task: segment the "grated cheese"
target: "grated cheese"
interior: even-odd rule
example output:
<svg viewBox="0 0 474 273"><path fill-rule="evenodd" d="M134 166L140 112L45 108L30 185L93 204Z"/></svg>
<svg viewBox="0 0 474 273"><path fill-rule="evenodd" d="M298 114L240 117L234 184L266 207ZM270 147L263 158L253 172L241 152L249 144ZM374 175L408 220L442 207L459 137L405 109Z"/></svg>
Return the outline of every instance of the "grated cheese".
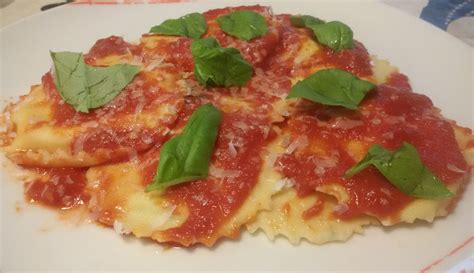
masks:
<svg viewBox="0 0 474 273"><path fill-rule="evenodd" d="M295 150L299 148L303 148L307 146L309 142L308 143L308 138L306 135L302 135L297 138L287 147L286 152L288 154L292 154Z"/></svg>
<svg viewBox="0 0 474 273"><path fill-rule="evenodd" d="M453 164L449 163L447 165L447 169L448 169L454 172L459 173L466 173L466 171L461 169Z"/></svg>
<svg viewBox="0 0 474 273"><path fill-rule="evenodd" d="M124 224L121 222L117 220L115 220L113 224L114 231L118 234L121 235L131 234L131 230L126 228Z"/></svg>
<svg viewBox="0 0 474 273"><path fill-rule="evenodd" d="M217 167L214 165L210 165L209 170L209 175L210 175L217 178L233 178L238 177L241 173L241 171L237 170L227 170Z"/></svg>

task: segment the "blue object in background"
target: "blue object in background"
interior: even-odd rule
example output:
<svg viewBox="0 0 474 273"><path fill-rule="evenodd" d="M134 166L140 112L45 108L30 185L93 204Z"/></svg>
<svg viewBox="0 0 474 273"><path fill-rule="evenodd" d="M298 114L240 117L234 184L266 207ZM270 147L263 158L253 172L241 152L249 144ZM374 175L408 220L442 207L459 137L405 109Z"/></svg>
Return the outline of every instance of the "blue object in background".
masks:
<svg viewBox="0 0 474 273"><path fill-rule="evenodd" d="M462 17L474 16L474 0L429 0L428 4L422 11L420 17L425 20L435 25L444 30L447 30L449 24L453 21Z"/></svg>

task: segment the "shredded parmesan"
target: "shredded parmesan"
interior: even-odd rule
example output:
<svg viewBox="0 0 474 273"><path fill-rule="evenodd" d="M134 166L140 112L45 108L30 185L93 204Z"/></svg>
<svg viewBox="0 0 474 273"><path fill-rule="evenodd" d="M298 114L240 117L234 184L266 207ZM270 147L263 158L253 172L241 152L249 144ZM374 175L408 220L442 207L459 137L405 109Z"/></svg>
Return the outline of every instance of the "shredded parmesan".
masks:
<svg viewBox="0 0 474 273"><path fill-rule="evenodd" d="M270 127L268 126L259 126L259 127L261 130L263 134L264 139L267 139L269 135L270 131Z"/></svg>
<svg viewBox="0 0 474 273"><path fill-rule="evenodd" d="M459 173L465 173L466 171L461 169L458 167L450 163L448 164L447 165L447 169L448 169L454 172Z"/></svg>
<svg viewBox="0 0 474 273"><path fill-rule="evenodd" d="M342 214L349 210L349 208L347 204L343 203L340 203L336 205L333 209L334 212L338 214Z"/></svg>
<svg viewBox="0 0 474 273"><path fill-rule="evenodd" d="M193 199L203 205L206 205L208 203L208 199L204 197L205 196L201 193L197 194L196 194L192 196L192 200Z"/></svg>
<svg viewBox="0 0 474 273"><path fill-rule="evenodd" d="M241 173L241 171L235 170L225 170L221 168L217 167L213 165L210 165L209 170L209 174L214 177L219 178L234 178L240 175Z"/></svg>
<svg viewBox="0 0 474 273"><path fill-rule="evenodd" d="M370 121L375 125L377 125L381 124L381 120L379 118L375 118Z"/></svg>
<svg viewBox="0 0 474 273"><path fill-rule="evenodd" d="M386 132L382 134L382 138L383 137L387 139L393 139L394 135L393 132Z"/></svg>
<svg viewBox="0 0 474 273"><path fill-rule="evenodd" d="M227 195L226 200L227 198L228 203L231 204L234 202L234 197L230 195Z"/></svg>
<svg viewBox="0 0 474 273"><path fill-rule="evenodd" d="M386 188L381 188L380 191L389 197L391 197L392 196L390 191Z"/></svg>
<svg viewBox="0 0 474 273"><path fill-rule="evenodd" d="M145 68L145 70L150 71L163 65L164 58L161 56L157 56L155 55L153 59L150 62Z"/></svg>
<svg viewBox="0 0 474 273"><path fill-rule="evenodd" d="M326 128L339 129L346 130L361 126L365 124L362 121L349 119L345 117L338 117L329 122L325 122L318 120L317 122L319 127L320 126Z"/></svg>
<svg viewBox="0 0 474 273"><path fill-rule="evenodd" d="M59 185L57 188L57 192L60 197L64 196L65 190L64 186L63 185Z"/></svg>
<svg viewBox="0 0 474 273"><path fill-rule="evenodd" d="M44 199L44 196L46 192L48 189L48 185L45 185L45 186L42 191L40 195L42 199L43 197Z"/></svg>
<svg viewBox="0 0 474 273"><path fill-rule="evenodd" d="M88 208L91 209L95 208L98 204L97 198L94 194L90 199L88 203Z"/></svg>
<svg viewBox="0 0 474 273"><path fill-rule="evenodd" d="M99 126L99 123L96 121L89 121L84 123L83 124L82 122L81 127L86 129L87 128L95 128Z"/></svg>
<svg viewBox="0 0 474 273"><path fill-rule="evenodd" d="M153 138L150 136L151 135L146 133L142 135L142 139L143 143L147 144L151 144L153 142Z"/></svg>
<svg viewBox="0 0 474 273"><path fill-rule="evenodd" d="M267 160L267 164L270 166L274 166L275 162L277 158L277 154L273 152L270 151L268 154Z"/></svg>
<svg viewBox="0 0 474 273"><path fill-rule="evenodd" d="M79 152L83 151L84 145L85 140L87 139L87 135L83 134L81 134L75 141L73 146L73 150L72 151L73 155L75 155L79 154Z"/></svg>
<svg viewBox="0 0 474 273"><path fill-rule="evenodd" d="M286 152L288 154L292 154L295 150L299 148L303 148L307 146L308 144L308 137L305 135L301 136L300 136L297 138L287 147Z"/></svg>
<svg viewBox="0 0 474 273"><path fill-rule="evenodd" d="M238 152L237 151L233 143L231 142L228 143L228 147L229 155L232 157L236 157Z"/></svg>
<svg viewBox="0 0 474 273"><path fill-rule="evenodd" d="M34 185L34 183L32 180L31 182L27 182L27 188L26 186L25 191L27 194Z"/></svg>
<svg viewBox="0 0 474 273"><path fill-rule="evenodd" d="M237 128L241 129L243 131L247 131L249 128L249 126L245 123L242 121L236 121L238 122L234 122L232 125Z"/></svg>
<svg viewBox="0 0 474 273"><path fill-rule="evenodd" d="M317 165L314 171L316 175L320 176L325 174L325 173L328 168L332 168L338 165L338 159L337 155L331 155L330 157L326 157L322 158L318 157L314 157L312 158L315 162L316 166Z"/></svg>
<svg viewBox="0 0 474 273"><path fill-rule="evenodd" d="M406 123L405 117L401 116L388 116L384 118L384 121L389 124L390 124L394 125L392 124Z"/></svg>
<svg viewBox="0 0 474 273"><path fill-rule="evenodd" d="M114 230L117 234L122 235L131 233L131 230L125 227L123 223L117 220L115 220L113 226Z"/></svg>
<svg viewBox="0 0 474 273"><path fill-rule="evenodd" d="M156 216L156 218L152 221L151 226L153 230L155 230L159 229L162 225L166 223L173 214L174 210L175 212L176 207L175 205L171 205L167 207L164 212Z"/></svg>
<svg viewBox="0 0 474 273"><path fill-rule="evenodd" d="M51 181L53 185L58 185L59 181L59 177L57 176L53 176L50 181Z"/></svg>
<svg viewBox="0 0 474 273"><path fill-rule="evenodd" d="M277 192L283 189L289 188L293 187L295 183L294 179L285 177L275 182L275 192Z"/></svg>

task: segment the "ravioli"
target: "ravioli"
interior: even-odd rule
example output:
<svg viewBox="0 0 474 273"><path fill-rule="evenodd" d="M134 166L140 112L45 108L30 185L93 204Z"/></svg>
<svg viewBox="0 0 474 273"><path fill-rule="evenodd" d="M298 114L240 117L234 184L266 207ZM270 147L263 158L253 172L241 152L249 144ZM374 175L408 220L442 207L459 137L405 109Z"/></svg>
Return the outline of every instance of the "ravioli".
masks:
<svg viewBox="0 0 474 273"><path fill-rule="evenodd" d="M170 79L176 76L164 70L148 64L114 101L102 108L94 110L88 114L76 112L71 106L65 103L57 91L51 73L46 73L43 77L41 85L34 86L29 95L22 98L12 109L11 120L17 135L5 149L9 158L16 163L27 166L72 167L85 167L133 157L142 152L163 141L175 122L178 111L183 106L184 100L182 96L171 91L176 88L176 81ZM128 46L121 38L113 36L99 41L85 58L91 63L97 65L111 65L124 62L132 62L131 56L117 53L110 49L106 56L98 50L104 43L116 45L121 42L121 48Z"/></svg>
<svg viewBox="0 0 474 273"><path fill-rule="evenodd" d="M426 96L414 93L411 89L408 78L387 62L369 54L364 45L354 39L352 48L336 51L320 43L309 29L293 26L289 14L274 15L269 7L244 6L212 10L203 13L208 28L201 38L215 38L221 47L236 49L253 70L253 77L241 86L223 87L215 86L205 87L197 80L191 46L194 40L189 37L147 33L135 45L115 36L98 40L84 57L88 65L105 67L121 63L133 64L141 67L139 74L109 103L88 113L77 112L63 100L53 80L54 70L45 74L40 85L32 86L30 93L6 109L9 126L2 136L3 150L10 160L34 173L25 183L25 195L31 201L62 209L85 209L94 221L114 228L117 233L149 238L159 242L190 246L198 243L210 247L223 238L237 239L244 228L253 233L262 230L271 240L281 235L296 245L303 239L318 244L334 241L345 241L355 233L362 233L365 225L388 226L403 222L412 223L418 219L432 222L435 217L447 215L454 208L470 178L470 172L474 162L474 139L471 131L445 118ZM208 177L175 185L159 191L145 192L146 187L154 180L164 144L180 134L195 110L207 103L214 105L223 115L210 161ZM409 142L416 147L424 164L439 177L454 196L447 198L423 199L410 196L399 190L374 168L370 167L349 179L344 173L364 157L371 145L376 144L395 150L402 142ZM356 110L316 103L302 99L287 99L288 93L296 83L319 71L332 68L343 70L375 85L375 89L369 92ZM252 11L262 16L268 28L267 33L247 41L241 40L223 31L216 20L220 16L235 11Z"/></svg>

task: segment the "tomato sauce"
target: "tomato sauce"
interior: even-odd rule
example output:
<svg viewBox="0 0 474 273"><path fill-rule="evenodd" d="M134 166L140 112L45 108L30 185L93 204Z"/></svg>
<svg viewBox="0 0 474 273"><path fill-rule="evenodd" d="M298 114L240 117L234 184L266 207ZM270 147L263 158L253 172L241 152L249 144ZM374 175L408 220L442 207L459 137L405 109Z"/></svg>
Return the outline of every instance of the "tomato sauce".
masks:
<svg viewBox="0 0 474 273"><path fill-rule="evenodd" d="M264 63L266 59L272 55L274 48L279 44L279 32L274 28L269 16L270 12L268 8L256 5L258 6L244 6L240 7L211 10L204 13L206 19L208 24L208 29L206 37L212 37L216 39L222 47L232 47L237 48L245 60L252 64L255 67L259 67ZM249 41L240 40L238 38L225 33L214 20L218 17L235 11L239 11L241 10L249 10L257 12L263 15L268 20L266 20L269 27L268 32L262 36L256 37Z"/></svg>
<svg viewBox="0 0 474 273"><path fill-rule="evenodd" d="M31 168L39 177L32 181L25 183L25 198L31 202L36 202L51 207L61 209L70 209L84 204L88 201L89 197L84 191L87 182L85 174L87 169L81 168Z"/></svg>
<svg viewBox="0 0 474 273"><path fill-rule="evenodd" d="M186 37L173 37L170 39L164 39L159 42L155 48L151 49L148 48L144 49L145 55L144 54L145 59L149 59L156 55L164 58L163 62L168 64L172 64L176 71L185 72L192 72L194 69L194 63L191 51L191 46L193 39Z"/></svg>
<svg viewBox="0 0 474 273"><path fill-rule="evenodd" d="M276 27L278 29L279 37L279 42L273 50L273 55L267 59L263 66L265 71L270 71L279 76L292 76L296 71L294 64L294 62L297 52L302 48L302 39L301 34L302 32L309 36L311 35L309 30L293 28L290 22L290 15L285 14L283 15L276 15L275 18L278 23Z"/></svg>
<svg viewBox="0 0 474 273"><path fill-rule="evenodd" d="M247 6L229 7L209 10L203 13L207 21L215 20L216 19L220 16L224 15L231 12L246 10L253 11L263 14L269 14L269 8L264 6L257 5L253 5L251 6Z"/></svg>
<svg viewBox="0 0 474 273"><path fill-rule="evenodd" d="M186 204L189 209L189 218L182 226L166 231L171 241L178 241L186 245L201 242L212 241L212 237L223 223L240 208L251 190L257 182L262 162L259 154L270 139L258 126L267 125L267 121L255 119L245 115L224 113L214 153L211 160L210 178L203 180L199 180L181 184L168 188L166 193L167 197L177 204ZM249 124L248 128L243 129L238 126L239 123ZM145 172L143 177L151 178L150 174ZM147 169L152 172L156 172L156 167ZM236 150L229 149L229 145L233 145Z"/></svg>
<svg viewBox="0 0 474 273"><path fill-rule="evenodd" d="M94 64L95 60L103 58L112 55L122 55L130 53L130 54L137 55L140 53L141 49L137 46L124 41L122 37L115 36L111 36L106 38L98 40L93 46L87 54L85 54L84 59L87 64Z"/></svg>
<svg viewBox="0 0 474 273"><path fill-rule="evenodd" d="M372 75L372 70L370 62L370 57L366 49L363 44L357 41L354 41L353 48L349 49L345 49L338 52L326 47L322 47L320 51L313 58L322 64L336 67L337 68L348 71L360 77L368 76Z"/></svg>
<svg viewBox="0 0 474 273"><path fill-rule="evenodd" d="M286 154L277 159L276 167L286 177L293 178L296 182L295 188L300 196L311 194L317 187L332 183L341 184L350 197L347 208L333 212L338 218L347 219L363 214L375 215L381 218L397 218L399 211L414 199L397 189L372 166L349 178L344 178L344 173L357 162L348 152L347 144L353 140L360 140L368 145L364 147L365 151L373 144L380 144L388 149L395 150L404 142L410 143L416 147L424 164L431 170L446 184L454 183L464 176L463 171L468 172L468 166L459 150L452 127L438 116L431 102L426 96L410 92L406 79L403 75L394 74L387 84L380 86L369 95L360 107L360 112L367 114L345 114L346 124L336 122L344 111L318 107L289 120L288 127L293 135L293 139L300 135L305 135L310 139L309 143L316 143L326 154L317 154L309 147L303 147L291 154ZM326 113L326 118L321 120L315 117ZM455 166L456 172L448 166ZM337 115L331 116L335 111Z"/></svg>
<svg viewBox="0 0 474 273"><path fill-rule="evenodd" d="M315 203L314 205L313 205L302 213L301 217L305 220L309 220L314 217L315 217L321 213L324 207L324 201L318 199Z"/></svg>
<svg viewBox="0 0 474 273"><path fill-rule="evenodd" d="M43 87L45 92L52 104L53 122L58 125L74 125L84 123L90 121L97 121L102 117L109 117L113 119L119 119L119 117L129 114L133 114L139 111L145 110L151 107L157 107L157 103L177 103L180 99L179 94L169 93L160 88L159 82L149 76L142 73L138 74L135 78L121 93L105 106L95 109L91 109L89 113L78 112L70 105L65 103L55 85L52 74L49 72L42 77Z"/></svg>
<svg viewBox="0 0 474 273"><path fill-rule="evenodd" d="M100 149L108 149L112 150L121 147L125 147L132 148L138 152L146 150L152 146L161 143L166 136L167 130L152 129L144 128L122 127L124 128L109 129L97 128L80 134L77 139L72 142L72 149L76 145L78 141L82 141L82 150L88 153L92 153Z"/></svg>

